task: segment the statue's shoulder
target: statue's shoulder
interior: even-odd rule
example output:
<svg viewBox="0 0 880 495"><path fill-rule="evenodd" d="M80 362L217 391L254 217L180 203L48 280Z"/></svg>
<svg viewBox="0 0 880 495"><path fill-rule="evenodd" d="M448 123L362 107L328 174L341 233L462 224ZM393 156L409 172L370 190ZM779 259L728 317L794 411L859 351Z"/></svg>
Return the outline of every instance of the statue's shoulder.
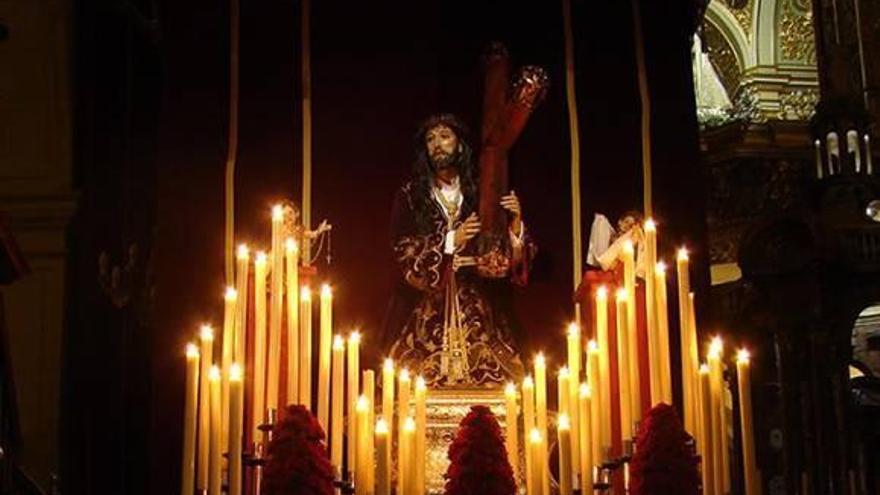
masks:
<svg viewBox="0 0 880 495"><path fill-rule="evenodd" d="M415 186L412 180L409 180L402 185L398 190L396 196L396 200L399 202L403 202L411 208L413 202L412 200L415 188Z"/></svg>

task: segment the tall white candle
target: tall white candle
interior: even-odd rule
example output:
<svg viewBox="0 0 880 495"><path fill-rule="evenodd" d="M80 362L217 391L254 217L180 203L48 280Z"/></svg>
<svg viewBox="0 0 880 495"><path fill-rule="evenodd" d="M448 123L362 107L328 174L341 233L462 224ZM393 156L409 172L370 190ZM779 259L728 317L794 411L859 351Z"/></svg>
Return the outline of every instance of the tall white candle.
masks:
<svg viewBox="0 0 880 495"><path fill-rule="evenodd" d="M329 396L323 392L328 389L330 382L330 378L332 327L332 311L333 299L332 290L328 284L324 284L321 289L320 314L319 357L318 391L318 418L320 423L326 428L329 418ZM372 403L373 398L368 397Z"/></svg>
<svg viewBox="0 0 880 495"><path fill-rule="evenodd" d="M210 325L204 324L200 330L200 356L201 354L199 397L199 433L197 489L203 491L208 489L210 434L210 409L209 376L210 368L212 364L213 354L214 332Z"/></svg>
<svg viewBox="0 0 880 495"><path fill-rule="evenodd" d="M181 495L190 495L194 492L195 474L195 460L197 429L197 417L199 374L199 350L195 344L190 343L186 347L186 374L183 445L181 487Z"/></svg>
<svg viewBox="0 0 880 495"><path fill-rule="evenodd" d="M221 414L221 375L219 367L215 365L209 369L209 405L210 415L209 466L209 478L208 495L221 495L222 482L222 452L223 448L222 441Z"/></svg>
<svg viewBox="0 0 880 495"><path fill-rule="evenodd" d="M663 391L659 337L657 319L656 296L656 288L654 272L657 261L657 234L655 222L649 218L644 223L646 261L644 278L645 282L645 298L647 339L648 343L650 397L648 404L652 407L662 401ZM631 352L631 365L635 365L633 374L638 374L639 352ZM633 421L637 424L641 418L641 407L635 409ZM633 397L640 397L639 389L632 389ZM634 349L638 348L638 338L630 341L631 347L636 342ZM627 328L637 336L635 324ZM629 301L634 310L636 305L636 299L634 298Z"/></svg>
<svg viewBox="0 0 880 495"><path fill-rule="evenodd" d="M239 362L245 361L248 302L249 276L250 256L249 248L244 244L240 244L237 250L236 289L238 296L236 300L236 319L234 343L234 361Z"/></svg>
<svg viewBox="0 0 880 495"><path fill-rule="evenodd" d="M414 458L415 443L414 439L416 431L416 425L414 417L410 416L405 418L402 431L402 441L404 457L400 462L402 467L400 475L403 477L403 495L422 495L417 491L414 464L419 460Z"/></svg>
<svg viewBox="0 0 880 495"><path fill-rule="evenodd" d="M408 369L403 369L399 372L398 379L398 427L397 431L398 439L398 451L397 466L398 470L397 483L397 492L402 493L406 489L404 476L402 472L406 467L406 459L407 453L404 449L404 443L403 439L404 425L410 414L409 406L411 390L411 378Z"/></svg>
<svg viewBox="0 0 880 495"><path fill-rule="evenodd" d="M640 351L637 335L636 304L636 276L635 253L634 245L630 240L626 240L623 247L624 285L626 300L624 318L625 326L618 325L618 334L624 329L623 335L626 341L626 361L628 368L626 372L629 382L628 386L629 394L628 401L630 405L630 424L638 422L641 409L640 382L638 363L638 358ZM618 300L620 295L618 290Z"/></svg>
<svg viewBox="0 0 880 495"><path fill-rule="evenodd" d="M661 399L663 403L673 405L671 373L668 314L666 275L666 264L661 261L655 265L655 290L656 326L658 345L658 351L661 388Z"/></svg>
<svg viewBox="0 0 880 495"><path fill-rule="evenodd" d="M607 321L608 315L608 292L606 286L601 286L597 289L595 298L596 304L596 338L599 350L598 392L596 396L602 405L601 412L599 419L600 429L594 431L597 436L601 455L596 459L597 463L604 459L604 455L611 447L611 406L612 400L610 380L611 375L610 368L610 346Z"/></svg>
<svg viewBox="0 0 880 495"><path fill-rule="evenodd" d="M228 445L229 458L228 467L229 495L242 495L242 439L243 417L243 374L240 365L236 363L231 363L229 371L230 395L230 417Z"/></svg>
<svg viewBox="0 0 880 495"><path fill-rule="evenodd" d="M299 261L298 252L298 246L294 239L288 238L285 243L286 286L285 291L287 307L287 380L287 403L292 404L300 404L299 376L301 352L300 345L301 338L300 334L299 295L300 294L298 276ZM327 430L326 416L321 424ZM329 382L319 390L328 390ZM330 343L328 341L328 352ZM321 396L326 397L326 393Z"/></svg>
<svg viewBox="0 0 880 495"><path fill-rule="evenodd" d="M394 363L391 358L386 358L383 364L382 379L383 383L382 392L382 414L383 418L389 427L393 427L394 423L394 382L395 378ZM387 457L385 466L388 471L386 474L389 480L391 479L391 469L392 463L391 448L389 444L386 454ZM389 443L391 442L391 433L389 430Z"/></svg>
<svg viewBox="0 0 880 495"><path fill-rule="evenodd" d="M619 385L619 403L621 431L621 441L624 446L632 439L632 398L629 360L627 320L626 316L628 295L625 289L618 289L616 300L617 346Z"/></svg>
<svg viewBox="0 0 880 495"><path fill-rule="evenodd" d="M235 311L237 302L237 292L235 288L230 286L226 288L224 295L224 321L222 341L221 360L221 370L222 374L221 383L221 436L223 445L228 445L229 407L229 398L230 388L228 371L233 360L234 352Z"/></svg>
<svg viewBox="0 0 880 495"><path fill-rule="evenodd" d="M592 451L588 453L591 457L591 463L599 463L603 458L602 440L601 439L602 419L606 414L604 409L609 408L611 403L601 395L602 391L599 380L599 373L600 350L595 340L591 340L588 344L588 379L587 384L589 388L589 424L583 413L579 412L582 420L582 430L589 426L592 439L587 445L591 445ZM583 386L579 386L579 399L584 394ZM581 431L581 439L586 435ZM582 479L587 479L582 472ZM586 454L581 452L582 457Z"/></svg>
<svg viewBox="0 0 880 495"><path fill-rule="evenodd" d="M737 370L739 402L742 443L745 495L757 495L759 491L755 453L750 371L750 353L745 349L741 349L737 355L736 366Z"/></svg>
<svg viewBox="0 0 880 495"><path fill-rule="evenodd" d="M557 379L558 413L559 414L557 428L562 428L561 418L565 417L567 430L568 442L565 447L568 451L566 453L567 461L566 471L567 480L569 491L573 486L573 479L575 476L572 459L580 459L573 455L574 447L574 442L571 441L571 427L570 414L572 410L579 408L577 399L572 405L569 394L571 378L570 373L567 367L563 367L558 370ZM559 482L562 490L563 484L563 467L562 463L563 451L562 438L558 437L559 444L560 476ZM558 435L562 432L557 431Z"/></svg>
<svg viewBox="0 0 880 495"><path fill-rule="evenodd" d="M581 363L584 352L580 329L577 323L573 322L569 324L567 331L567 355L568 369L570 376L568 381L569 385L568 390L568 401L570 405L569 412L571 434L575 441L572 442L572 458L578 460L580 447L579 443L576 439L580 438L580 426L581 420L577 406L578 400L578 390L581 374ZM578 481L580 473L580 466L579 462L573 462L572 469L574 478Z"/></svg>
<svg viewBox="0 0 880 495"><path fill-rule="evenodd" d="M414 485L417 494L421 494L425 493L426 483L426 474L425 470L426 458L427 411L426 407L427 393L427 388L425 380L420 374L415 380L414 395L416 429L414 458L415 464L415 476Z"/></svg>
<svg viewBox="0 0 880 495"><path fill-rule="evenodd" d="M860 147L861 143L859 139L858 132L855 130L849 130L846 135L847 143L847 153L853 155L855 173L861 173L861 154Z"/></svg>
<svg viewBox="0 0 880 495"><path fill-rule="evenodd" d="M300 403L307 409L311 410L312 399L312 309L311 290L307 287L302 287L300 294L300 326L299 330L300 338L299 348L300 352L299 383L299 393Z"/></svg>
<svg viewBox="0 0 880 495"><path fill-rule="evenodd" d="M377 466L376 475L377 479L376 486L376 495L391 495L391 467L389 463L391 446L391 438L388 423L383 417L376 421L375 434Z"/></svg>
<svg viewBox="0 0 880 495"><path fill-rule="evenodd" d="M546 359L543 353L538 353L534 362L535 384L536 422L542 439L547 438L548 426L547 397ZM543 462L546 458L542 458L543 465L541 469L543 484L543 492L549 494L550 484L549 469L546 462Z"/></svg>
<svg viewBox="0 0 880 495"><path fill-rule="evenodd" d="M712 418L713 471L715 475L714 483L716 493L721 494L726 493L724 487L725 455L724 438L723 387L723 381L721 365L721 356L723 349L723 344L719 336L712 339L707 357L710 373L711 418Z"/></svg>
<svg viewBox="0 0 880 495"><path fill-rule="evenodd" d="M258 429L265 419L266 344L267 335L266 322L266 280L267 258L265 253L261 251L256 254L254 265L254 285L255 289L254 308L255 333L254 344L254 366L252 412L252 434L259 444L262 438L262 432Z"/></svg>
<svg viewBox="0 0 880 495"><path fill-rule="evenodd" d="M872 159L871 143L870 136L866 134L864 137L865 150L866 162L866 173L871 176L873 172Z"/></svg>
<svg viewBox="0 0 880 495"><path fill-rule="evenodd" d="M522 398L524 433L530 435L532 431L537 431L535 416L535 391L534 382L531 376L526 376L523 381L522 386ZM526 465L525 474L528 494L534 493L536 489L540 489L535 484L535 472L534 459L531 452L532 448L531 437L526 437L526 453L525 457ZM537 484L542 485L541 479L537 477ZM537 435L541 436L539 430Z"/></svg>
<svg viewBox="0 0 880 495"><path fill-rule="evenodd" d="M580 465L582 493L585 495L593 493L593 465L598 459L593 454L595 450L593 446L597 444L596 439L593 434L593 421L585 420L582 425L580 440L581 445L580 452ZM580 383L579 388L578 407L581 417L589 419L593 417L592 388L586 383Z"/></svg>
<svg viewBox="0 0 880 495"><path fill-rule="evenodd" d="M699 368L699 387L698 391L700 410L700 424L702 444L698 444L701 456L703 493L707 495L716 495L721 493L716 490L721 487L721 483L716 484L716 470L714 436L713 432L715 419L713 413L710 371L708 364L702 364Z"/></svg>
<svg viewBox="0 0 880 495"><path fill-rule="evenodd" d="M284 263L282 241L283 219L284 221L283 208L280 204L272 208L271 266L269 329L268 366L267 373L266 408L278 411L279 401L279 388L281 349L281 330L283 299L283 292L282 283L284 271Z"/></svg>
<svg viewBox="0 0 880 495"><path fill-rule="evenodd" d="M560 495L572 495L572 444L570 422L569 416L565 413L561 413L558 418L557 426L559 461L559 479Z"/></svg>
<svg viewBox="0 0 880 495"><path fill-rule="evenodd" d="M530 435L529 450L529 454L531 463L530 472L530 483L533 488L532 494L536 495L540 495L544 494L549 495L549 492L544 492L544 486L542 481L544 472L545 473L549 470L543 467L543 461L545 448L543 438L539 428L532 428Z"/></svg>
<svg viewBox="0 0 880 495"><path fill-rule="evenodd" d="M823 168L821 150L821 142L818 138L814 142L815 155L816 169L817 178L822 180L823 176Z"/></svg>
<svg viewBox="0 0 880 495"><path fill-rule="evenodd" d="M331 376L332 380L331 395L331 433L330 438L331 464L341 475L342 471L343 447L343 410L345 389L344 384L344 368L345 346L343 336L335 335L333 340L332 357L332 367Z"/></svg>
<svg viewBox="0 0 880 495"><path fill-rule="evenodd" d="M347 352L347 385L348 395L346 400L348 416L348 438L349 444L347 460L348 464L348 469L352 474L356 473L357 465L357 458L355 449L357 436L356 407L360 389L359 377L360 373L360 366L359 362L361 334L356 331L351 333L348 339Z"/></svg>
<svg viewBox="0 0 880 495"><path fill-rule="evenodd" d="M374 457L375 447L374 429L375 421L375 371L371 369L367 369L362 372L362 395L366 397L368 402L367 425L368 430L363 433L367 445L368 459L369 464L366 469L367 489L369 495L373 493L376 480L375 475L375 461Z"/></svg>
<svg viewBox="0 0 880 495"><path fill-rule="evenodd" d="M696 414L698 406L695 402L695 389L697 370L690 358L690 354L689 303L690 282L689 277L689 255L687 249L683 247L678 250L676 260L677 296L679 314L680 348L681 370L684 412L684 428L696 438L699 434L696 427Z"/></svg>
<svg viewBox="0 0 880 495"><path fill-rule="evenodd" d="M367 423L369 419L368 411L369 403L366 395L361 395L356 399L355 414L355 421L357 425L355 429L357 435L354 439L355 450L357 459L354 465L354 484L357 495L368 495L368 466L367 459L372 454L368 450L368 445L366 437L367 427Z"/></svg>

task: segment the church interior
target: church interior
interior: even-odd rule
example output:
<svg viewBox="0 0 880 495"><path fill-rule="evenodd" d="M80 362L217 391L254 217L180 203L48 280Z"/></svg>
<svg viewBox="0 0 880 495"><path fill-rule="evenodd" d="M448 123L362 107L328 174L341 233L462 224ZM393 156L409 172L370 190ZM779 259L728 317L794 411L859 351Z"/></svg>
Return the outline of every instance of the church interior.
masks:
<svg viewBox="0 0 880 495"><path fill-rule="evenodd" d="M199 495L650 494L880 494L880 187L873 164L880 107L880 3L862 0L721 0L356 2L324 1L0 0L0 493L20 495L163 494Z"/></svg>

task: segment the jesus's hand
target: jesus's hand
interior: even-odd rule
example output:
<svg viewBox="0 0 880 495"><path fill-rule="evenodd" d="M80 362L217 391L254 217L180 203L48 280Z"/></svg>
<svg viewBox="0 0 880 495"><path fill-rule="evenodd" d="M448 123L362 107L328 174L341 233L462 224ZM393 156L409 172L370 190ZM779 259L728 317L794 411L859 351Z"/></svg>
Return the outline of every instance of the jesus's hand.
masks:
<svg viewBox="0 0 880 495"><path fill-rule="evenodd" d="M500 203L503 208L511 214L510 230L515 236L519 236L522 230L522 216L521 205L518 198L513 190L511 190L510 194L502 197Z"/></svg>
<svg viewBox="0 0 880 495"><path fill-rule="evenodd" d="M454 231L454 244L456 250L461 248L471 239L479 233L481 225L478 217L475 212L466 218Z"/></svg>

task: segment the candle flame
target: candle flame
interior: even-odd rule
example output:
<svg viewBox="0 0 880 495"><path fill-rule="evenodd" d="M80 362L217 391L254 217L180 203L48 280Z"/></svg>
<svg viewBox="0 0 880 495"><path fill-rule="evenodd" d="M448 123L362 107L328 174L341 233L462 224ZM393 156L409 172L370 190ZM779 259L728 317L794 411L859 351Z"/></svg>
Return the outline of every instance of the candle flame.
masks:
<svg viewBox="0 0 880 495"><path fill-rule="evenodd" d="M545 367L546 365L546 359L543 353L544 352L540 352L536 355L534 363L536 367Z"/></svg>
<svg viewBox="0 0 880 495"><path fill-rule="evenodd" d="M531 375L528 375L524 378L523 383L523 388L533 388L534 386L534 381Z"/></svg>
<svg viewBox="0 0 880 495"><path fill-rule="evenodd" d="M248 246L243 243L238 246L237 251L237 259L242 260L248 260L250 255Z"/></svg>
<svg viewBox="0 0 880 495"><path fill-rule="evenodd" d="M699 374L702 375L707 375L710 373L710 369L707 363L702 363L699 368Z"/></svg>
<svg viewBox="0 0 880 495"><path fill-rule="evenodd" d="M208 378L212 381L216 381L220 380L221 376L220 370L218 366L216 365L212 365L209 370L209 374Z"/></svg>
<svg viewBox="0 0 880 495"><path fill-rule="evenodd" d="M383 363L383 370L387 372L392 373L394 372L394 363L393 359L389 357L390 358L385 358L384 362Z"/></svg>
<svg viewBox="0 0 880 495"><path fill-rule="evenodd" d="M300 300L306 302L311 301L311 289L307 286L302 286L301 289Z"/></svg>
<svg viewBox="0 0 880 495"><path fill-rule="evenodd" d="M592 392L591 388L588 383L581 383L579 387L579 397L582 398L591 398Z"/></svg>
<svg viewBox="0 0 880 495"><path fill-rule="evenodd" d="M257 265L261 265L265 266L267 262L267 255L265 251L257 251L255 259L255 264Z"/></svg>
<svg viewBox="0 0 880 495"><path fill-rule="evenodd" d="M288 237L285 242L285 248L288 253L294 253L298 252L298 245L294 238L290 237Z"/></svg>
<svg viewBox="0 0 880 495"><path fill-rule="evenodd" d="M213 328L208 324L203 324L200 329L200 337L202 341L213 341L214 335Z"/></svg>
<svg viewBox="0 0 880 495"><path fill-rule="evenodd" d="M361 340L361 335L359 331L355 330L350 335L348 339L350 345L359 345Z"/></svg>
<svg viewBox="0 0 880 495"><path fill-rule="evenodd" d="M230 286L225 288L224 299L229 302L233 302L236 301L237 297L237 290L233 287Z"/></svg>
<svg viewBox="0 0 880 495"><path fill-rule="evenodd" d="M284 212L282 204L275 204L272 208L272 220L276 222L283 220L284 216Z"/></svg>
<svg viewBox="0 0 880 495"><path fill-rule="evenodd" d="M562 430L565 431L570 430L571 426L570 419L567 413L563 413L558 416L557 423L558 430Z"/></svg>
<svg viewBox="0 0 880 495"><path fill-rule="evenodd" d="M407 382L411 381L410 380L410 373L408 369L405 368L400 371L399 376L400 381Z"/></svg>
<svg viewBox="0 0 880 495"><path fill-rule="evenodd" d="M588 341L587 348L589 353L597 353L599 352L599 348L598 343L594 340L592 339Z"/></svg>
<svg viewBox="0 0 880 495"><path fill-rule="evenodd" d="M389 435L389 427L387 422L384 418L380 418L376 421L375 428L375 435Z"/></svg>
<svg viewBox="0 0 880 495"><path fill-rule="evenodd" d="M405 420L404 425L404 431L407 433L414 433L416 429L416 424L414 419L412 416L408 416Z"/></svg>
<svg viewBox="0 0 880 495"><path fill-rule="evenodd" d="M628 299L628 294L626 289L624 288L619 288L616 293L616 297L617 301L627 301Z"/></svg>
<svg viewBox="0 0 880 495"><path fill-rule="evenodd" d="M188 343L186 346L186 357L189 359L198 359L200 354L197 346L193 343Z"/></svg>
<svg viewBox="0 0 880 495"><path fill-rule="evenodd" d="M356 412L363 413L367 412L369 406L369 402L367 396L362 393L358 398L356 404Z"/></svg>
<svg viewBox="0 0 880 495"><path fill-rule="evenodd" d="M341 335L335 334L333 340L333 349L336 350L344 350L344 346L345 344L344 339Z"/></svg>
<svg viewBox="0 0 880 495"><path fill-rule="evenodd" d="M655 273L659 275L662 274L666 275L665 274L667 267L666 263L662 261L660 261L656 263L655 269Z"/></svg>
<svg viewBox="0 0 880 495"><path fill-rule="evenodd" d="M570 372L567 366L563 366L559 368L558 373L559 378L568 379L570 376Z"/></svg>
<svg viewBox="0 0 880 495"><path fill-rule="evenodd" d="M710 358L719 359L723 352L723 341L720 336L716 336L712 338L709 347L708 355Z"/></svg>
<svg viewBox="0 0 880 495"><path fill-rule="evenodd" d="M677 253L677 257L678 261L684 262L689 260L689 253L686 247L680 247Z"/></svg>
<svg viewBox="0 0 880 495"><path fill-rule="evenodd" d="M634 245L631 239L625 239L623 243L623 249L625 253L629 254L633 254L634 252Z"/></svg>
<svg viewBox="0 0 880 495"><path fill-rule="evenodd" d="M321 289L321 298L328 298L332 297L332 290L331 286L327 283L323 283Z"/></svg>
<svg viewBox="0 0 880 495"><path fill-rule="evenodd" d="M231 363L229 371L229 380L234 382L238 382L242 381L243 377L243 372L241 366L237 363Z"/></svg>
<svg viewBox="0 0 880 495"><path fill-rule="evenodd" d="M651 218L648 218L644 223L644 230L647 232L655 232L656 230L656 225L655 221Z"/></svg>
<svg viewBox="0 0 880 495"><path fill-rule="evenodd" d="M743 348L738 350L737 357L737 362L740 363L744 364L748 364L750 360L750 353L747 349Z"/></svg>
<svg viewBox="0 0 880 495"><path fill-rule="evenodd" d="M576 322L570 322L567 328L567 335L570 337L574 338L579 336L580 335L580 331L579 327Z"/></svg>
<svg viewBox="0 0 880 495"><path fill-rule="evenodd" d="M608 288L604 285L602 285L597 289L596 294L597 298L602 299L608 298L607 297L608 293Z"/></svg>
<svg viewBox="0 0 880 495"><path fill-rule="evenodd" d="M537 428L532 428L531 432L530 433L530 440L532 444L540 444L542 441L542 436L539 429Z"/></svg>
<svg viewBox="0 0 880 495"><path fill-rule="evenodd" d="M425 391L427 388L426 382L423 376L419 375L416 378L415 385L415 389L418 391Z"/></svg>
<svg viewBox="0 0 880 495"><path fill-rule="evenodd" d="M510 382L508 382L505 387L505 396L509 398L515 398L516 396L516 387L514 383Z"/></svg>

